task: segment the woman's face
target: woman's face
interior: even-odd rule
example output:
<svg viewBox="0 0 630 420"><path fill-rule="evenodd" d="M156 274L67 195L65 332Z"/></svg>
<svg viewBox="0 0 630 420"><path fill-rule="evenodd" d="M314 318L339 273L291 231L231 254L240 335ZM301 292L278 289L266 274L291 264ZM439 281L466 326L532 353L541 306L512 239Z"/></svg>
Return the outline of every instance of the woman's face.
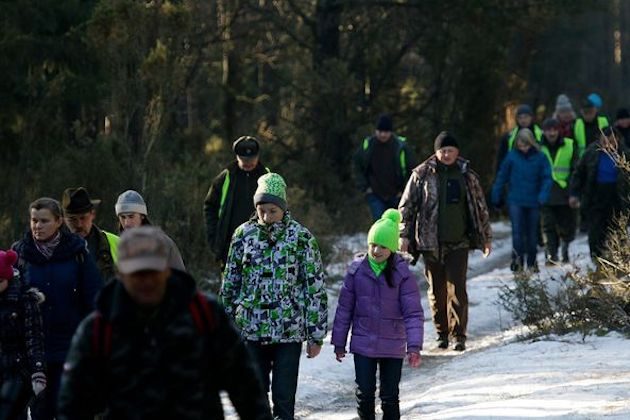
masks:
<svg viewBox="0 0 630 420"><path fill-rule="evenodd" d="M278 206L274 204L270 203L263 203L256 206L256 210L259 221L267 225L269 225L281 221L284 215L284 211Z"/></svg>
<svg viewBox="0 0 630 420"><path fill-rule="evenodd" d="M388 259L392 253L392 251L385 247L372 243L368 246L368 252L372 259L378 263L382 263Z"/></svg>
<svg viewBox="0 0 630 420"><path fill-rule="evenodd" d="M50 210L43 208L39 210L32 208L30 214L30 229L34 239L38 241L45 241L52 238L60 228L63 222L62 217L56 218Z"/></svg>
<svg viewBox="0 0 630 420"><path fill-rule="evenodd" d="M134 213L123 213L119 214L118 218L121 225L124 229L134 228L142 225L142 221L143 219L141 213L132 212Z"/></svg>
<svg viewBox="0 0 630 420"><path fill-rule="evenodd" d="M516 146L519 151L525 154L530 150L531 146L529 142L522 140L518 139L516 143Z"/></svg>

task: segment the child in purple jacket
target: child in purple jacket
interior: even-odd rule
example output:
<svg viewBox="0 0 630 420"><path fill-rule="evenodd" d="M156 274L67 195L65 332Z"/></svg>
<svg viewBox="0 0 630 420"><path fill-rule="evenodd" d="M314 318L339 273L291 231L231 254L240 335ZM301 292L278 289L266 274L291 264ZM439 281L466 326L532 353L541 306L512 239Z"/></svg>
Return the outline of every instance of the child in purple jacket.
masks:
<svg viewBox="0 0 630 420"><path fill-rule="evenodd" d="M332 341L337 359L340 363L345 356L347 336L352 324L350 350L354 355L357 406L359 418L375 418L376 366L380 369L380 396L384 419L400 419L399 388L403 359L407 356L410 365L415 368L421 364L420 351L422 347L424 314L421 304L419 291L415 277L409 270L407 262L396 252L398 248L400 215L397 210L389 209L372 226L368 234L368 254L359 256L349 267L340 295L333 326Z"/></svg>

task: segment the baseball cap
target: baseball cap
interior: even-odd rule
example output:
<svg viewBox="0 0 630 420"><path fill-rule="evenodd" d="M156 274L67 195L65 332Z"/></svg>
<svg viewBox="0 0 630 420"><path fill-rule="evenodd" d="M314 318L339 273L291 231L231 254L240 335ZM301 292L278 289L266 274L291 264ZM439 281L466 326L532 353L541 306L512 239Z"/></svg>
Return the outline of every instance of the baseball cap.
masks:
<svg viewBox="0 0 630 420"><path fill-rule="evenodd" d="M123 274L128 274L145 270L164 271L168 266L169 247L165 235L161 229L153 226L142 226L131 229L126 229L122 234L118 246L118 262L117 260L118 271Z"/></svg>

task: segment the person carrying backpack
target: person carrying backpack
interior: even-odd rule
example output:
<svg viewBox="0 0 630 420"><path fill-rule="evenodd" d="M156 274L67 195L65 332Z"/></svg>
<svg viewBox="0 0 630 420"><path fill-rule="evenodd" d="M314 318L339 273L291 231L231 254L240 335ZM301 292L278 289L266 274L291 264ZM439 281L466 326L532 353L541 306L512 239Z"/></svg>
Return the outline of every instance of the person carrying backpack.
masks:
<svg viewBox="0 0 630 420"><path fill-rule="evenodd" d="M237 331L229 321L224 311L215 299L198 291L194 280L189 274L169 267L169 245L161 229L151 226L142 226L122 232L118 250L118 279L105 286L97 301L96 310L83 321L76 332L64 369L60 394L58 419L86 419L102 412L105 419L224 419L219 391L226 390L241 419L271 419L270 408L252 359Z"/></svg>

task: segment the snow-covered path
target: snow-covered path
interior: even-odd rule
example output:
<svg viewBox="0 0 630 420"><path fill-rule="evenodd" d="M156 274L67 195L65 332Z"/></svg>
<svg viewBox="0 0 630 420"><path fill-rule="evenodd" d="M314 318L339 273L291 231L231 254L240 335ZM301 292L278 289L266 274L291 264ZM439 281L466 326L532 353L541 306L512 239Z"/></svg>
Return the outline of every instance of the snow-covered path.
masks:
<svg viewBox="0 0 630 420"><path fill-rule="evenodd" d="M524 331L498 303L497 296L501 286L513 281L508 265L511 246L508 225L501 223L493 225L496 236L493 253L487 260L477 251L470 257L468 289L470 305L469 336L465 353L437 349L433 340L435 335L424 287L422 296L426 319L423 364L418 370L404 365L400 389L401 413L403 419L438 419L495 418L512 419L549 417L565 419L588 419L601 418L630 419L630 341L615 333L602 337L593 336L585 339L575 334L536 341L517 341L518 335ZM356 419L352 354L339 364L335 359L328 338L320 356L314 359L302 358L296 406L296 419ZM588 265L588 246L585 238L581 237L572 244L571 257L582 265ZM542 268L540 275L549 281L558 281L565 268ZM359 236L343 240L350 250L361 251L366 237ZM339 275L345 264L329 266L329 273ZM331 294L331 317L336 305L334 286ZM539 265L543 267L543 255L539 252ZM420 282L425 282L419 271Z"/></svg>

